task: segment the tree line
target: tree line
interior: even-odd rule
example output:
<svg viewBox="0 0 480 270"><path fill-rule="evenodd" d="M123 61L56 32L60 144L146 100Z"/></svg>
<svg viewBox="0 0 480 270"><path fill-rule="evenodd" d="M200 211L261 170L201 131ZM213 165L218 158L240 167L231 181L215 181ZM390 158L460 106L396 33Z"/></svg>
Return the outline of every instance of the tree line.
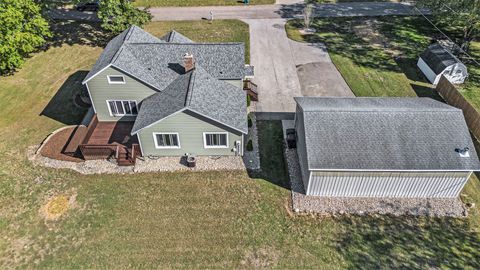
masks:
<svg viewBox="0 0 480 270"><path fill-rule="evenodd" d="M48 9L57 8L58 2L42 0L0 0L0 75L11 74L21 67L25 60L29 55L45 45L53 35L50 28L50 24L55 23L48 17ZM113 35L121 32L134 24L140 26L144 25L151 20L151 16L147 9L138 9L128 0L103 0L99 2L99 8L97 14L101 21L101 27L106 31ZM88 2L90 0L73 0L72 4L80 4Z"/></svg>

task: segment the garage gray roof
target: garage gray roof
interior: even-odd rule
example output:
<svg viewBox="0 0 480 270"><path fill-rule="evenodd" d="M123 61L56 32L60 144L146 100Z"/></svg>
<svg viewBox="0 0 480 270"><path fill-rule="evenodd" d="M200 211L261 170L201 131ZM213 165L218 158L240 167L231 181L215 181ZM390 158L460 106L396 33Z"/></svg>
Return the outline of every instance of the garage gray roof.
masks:
<svg viewBox="0 0 480 270"><path fill-rule="evenodd" d="M84 79L83 83L86 82L107 66L111 65L144 82L159 91L162 90L178 77L181 63L183 63L183 54L189 53L194 55L196 63L204 68L213 77L219 79L243 79L245 76L245 51L243 43L194 43L189 39L177 32L173 31L166 36L164 41L155 37L136 26L132 26L110 41L94 66Z"/></svg>
<svg viewBox="0 0 480 270"><path fill-rule="evenodd" d="M446 68L457 63L461 63L461 61L457 58L449 51L441 45L436 43L429 46L420 56L425 62L435 73L435 74L439 74L443 72Z"/></svg>
<svg viewBox="0 0 480 270"><path fill-rule="evenodd" d="M132 130L132 134L136 133L140 130L161 120L179 111L186 109L200 115L211 119L221 124L247 134L246 94L243 90L226 82L214 78L201 67L196 67L194 70L180 76L175 80L161 92L155 94L145 99L141 104L139 112Z"/></svg>
<svg viewBox="0 0 480 270"><path fill-rule="evenodd" d="M324 98L302 97L294 99L302 110L305 123L305 137L308 165L310 169L346 170L461 170L466 171L473 170L480 171L480 163L461 110L428 98ZM470 157L461 157L455 149L461 149L469 147Z"/></svg>

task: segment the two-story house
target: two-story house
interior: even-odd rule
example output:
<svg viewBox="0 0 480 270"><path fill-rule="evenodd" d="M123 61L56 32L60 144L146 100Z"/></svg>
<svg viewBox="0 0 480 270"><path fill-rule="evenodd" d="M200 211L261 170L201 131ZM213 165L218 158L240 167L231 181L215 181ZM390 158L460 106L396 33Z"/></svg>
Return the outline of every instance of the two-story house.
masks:
<svg viewBox="0 0 480 270"><path fill-rule="evenodd" d="M243 155L244 136L247 132L247 118L246 95L242 88L244 79L253 76L253 68L245 64L245 51L243 43L197 43L174 31L161 38L157 38L138 27L132 26L111 40L82 83L87 87L95 115L87 130L80 149L86 159L104 157L113 153L121 164L128 165L126 159L131 161L133 155L154 156L182 156L186 154L215 156L226 155Z"/></svg>

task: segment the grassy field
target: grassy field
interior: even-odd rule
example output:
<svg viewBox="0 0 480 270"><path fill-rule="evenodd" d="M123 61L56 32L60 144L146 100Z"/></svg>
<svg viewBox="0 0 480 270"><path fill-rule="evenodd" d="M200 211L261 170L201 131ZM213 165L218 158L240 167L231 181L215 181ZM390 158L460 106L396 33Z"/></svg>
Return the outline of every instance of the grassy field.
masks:
<svg viewBox="0 0 480 270"><path fill-rule="evenodd" d="M465 84L460 89L462 93L471 103L473 105L480 111L480 66L475 64L471 63L468 67L469 76ZM477 42L472 42L470 52L473 57L480 63L480 41Z"/></svg>
<svg viewBox="0 0 480 270"><path fill-rule="evenodd" d="M240 5L244 5L244 2L241 0L185 0L137 0L133 3L137 6L144 7L170 7L177 6L181 7L188 6L227 6ZM257 5L274 4L276 0L250 0L250 5Z"/></svg>
<svg viewBox="0 0 480 270"><path fill-rule="evenodd" d="M245 42L245 53L246 63L249 63L250 59L250 52L249 29L248 24L238 20L215 20L213 23L203 20L201 21L177 21L155 22L150 24L145 27L145 30L155 35L160 36L173 29L185 35L191 39L198 42Z"/></svg>
<svg viewBox="0 0 480 270"><path fill-rule="evenodd" d="M0 107L3 115L0 119L0 248L0 268L81 269L174 268L284 268L346 269L411 268L480 269L480 214L477 207L468 219L432 218L359 217L321 218L310 216L292 216L288 209L290 194L285 187L286 180L280 142L281 131L279 122L259 122L259 127L263 173L256 179L252 179L244 172L171 173L126 175L81 175L68 170L56 170L33 166L25 157L28 146L38 144L47 134L66 123L78 123L83 113L73 106L72 98L79 90L80 75L91 67L102 50L98 46L73 44L58 44L31 57L19 72L12 76L0 78ZM42 210L50 198L64 195L72 198L65 215L55 220L46 220ZM480 182L474 178L469 183L463 195L466 200L480 204ZM206 28L213 36L230 31L229 22ZM176 24L156 23L146 28L159 35Z"/></svg>
<svg viewBox="0 0 480 270"><path fill-rule="evenodd" d="M297 30L303 27L302 21L298 20L289 21L286 27L289 37L297 41L316 42L326 42L332 60L356 96L430 96L435 94L428 89L429 85L424 77L416 68L417 55L428 45L429 39L423 34L429 30L425 24L419 24L420 19L413 17L390 17L380 18L332 18L320 20L315 20L313 27L318 31L314 35L303 35Z"/></svg>

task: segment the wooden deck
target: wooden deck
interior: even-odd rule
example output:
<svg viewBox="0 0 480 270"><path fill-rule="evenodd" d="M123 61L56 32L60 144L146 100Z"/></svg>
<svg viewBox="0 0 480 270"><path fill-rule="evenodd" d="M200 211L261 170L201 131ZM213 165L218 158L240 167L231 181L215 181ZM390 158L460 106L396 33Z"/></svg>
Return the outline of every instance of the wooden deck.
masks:
<svg viewBox="0 0 480 270"><path fill-rule="evenodd" d="M95 128L90 136L87 140L85 144L90 145L111 145L109 144L117 145L121 145L126 147L131 148L133 144L138 144L138 140L136 135L132 136L131 132L134 122L98 122Z"/></svg>
<svg viewBox="0 0 480 270"><path fill-rule="evenodd" d="M99 122L95 114L84 133L84 138L82 142L78 147L84 159L87 160L115 158L120 166L130 166L135 164L136 157L141 155L141 151L139 147L137 135L132 136L131 132L134 122Z"/></svg>

